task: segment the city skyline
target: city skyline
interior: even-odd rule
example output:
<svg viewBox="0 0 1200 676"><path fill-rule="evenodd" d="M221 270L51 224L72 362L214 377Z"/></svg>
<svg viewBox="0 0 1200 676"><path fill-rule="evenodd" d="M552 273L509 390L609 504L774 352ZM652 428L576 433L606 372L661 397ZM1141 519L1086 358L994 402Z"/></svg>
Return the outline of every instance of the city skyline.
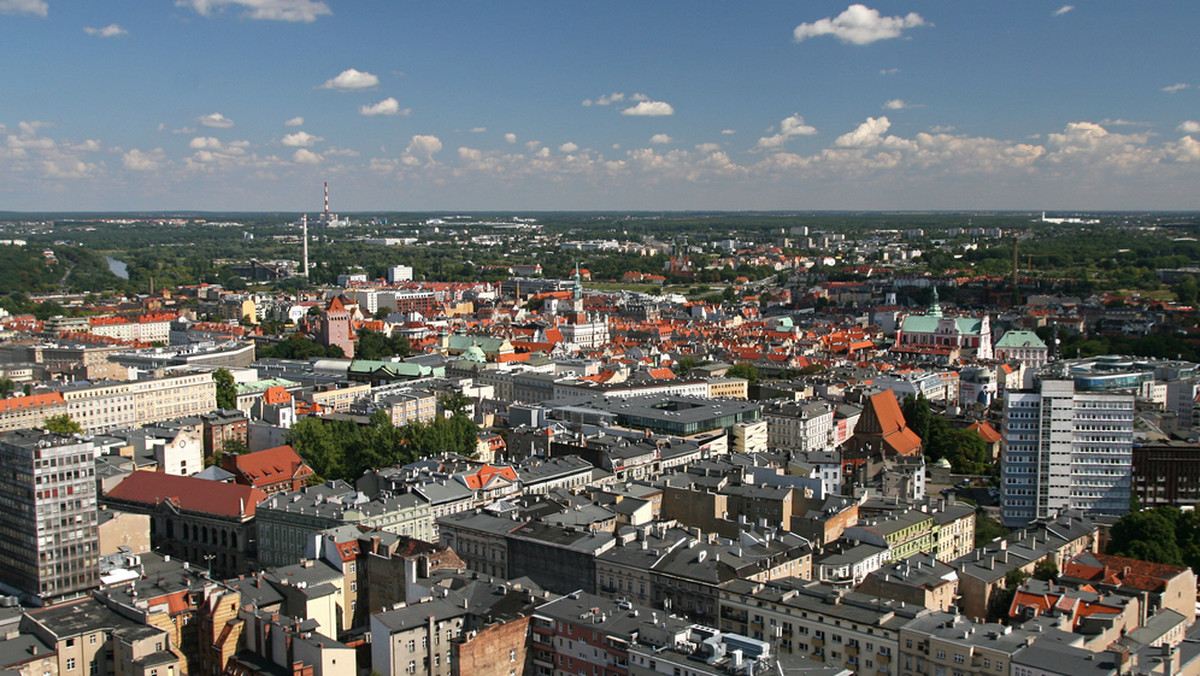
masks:
<svg viewBox="0 0 1200 676"><path fill-rule="evenodd" d="M0 35L12 65L0 77L0 206L21 211L194 209L319 211L321 182L331 182L331 210L801 210L848 209L1189 210L1200 206L1200 78L1194 69L1198 48L1189 34L1199 11L1192 4L1034 3L992 8L932 2L685 3L375 5L329 0L182 0L133 6L53 0L0 0Z"/></svg>

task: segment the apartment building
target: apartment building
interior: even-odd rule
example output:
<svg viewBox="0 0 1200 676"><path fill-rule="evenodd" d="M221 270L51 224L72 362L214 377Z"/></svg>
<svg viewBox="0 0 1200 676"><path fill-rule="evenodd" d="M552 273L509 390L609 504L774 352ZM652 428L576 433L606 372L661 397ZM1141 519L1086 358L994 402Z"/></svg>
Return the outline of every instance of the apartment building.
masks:
<svg viewBox="0 0 1200 676"><path fill-rule="evenodd" d="M1006 526L1022 526L1036 519L1053 517L1066 510L1121 516L1128 511L1130 502L1134 406L1134 395L1078 390L1074 380L1042 380L1037 391L1005 392L1004 409L1001 494L1003 506L1002 517Z"/></svg>
<svg viewBox="0 0 1200 676"><path fill-rule="evenodd" d="M0 583L21 594L51 600L82 594L99 583L99 540L96 484L94 465L95 449L91 442L32 429L0 433L0 536Z"/></svg>

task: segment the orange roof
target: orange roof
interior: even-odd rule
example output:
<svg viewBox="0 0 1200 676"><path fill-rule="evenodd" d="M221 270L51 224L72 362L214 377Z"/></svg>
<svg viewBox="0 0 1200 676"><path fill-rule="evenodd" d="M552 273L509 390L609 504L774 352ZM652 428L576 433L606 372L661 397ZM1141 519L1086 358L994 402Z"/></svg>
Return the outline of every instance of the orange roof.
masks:
<svg viewBox="0 0 1200 676"><path fill-rule="evenodd" d="M510 466L498 467L484 464L475 473L464 475L462 478L467 487L473 490L483 488L499 477L511 481L516 481L518 478L514 468Z"/></svg>
<svg viewBox="0 0 1200 676"><path fill-rule="evenodd" d="M980 435L987 443L995 443L1001 441L1001 436L999 432L987 422L976 422L966 429L974 431Z"/></svg>
<svg viewBox="0 0 1200 676"><path fill-rule="evenodd" d="M240 475L256 487L260 487L312 476L313 472L291 446L285 445L246 454L227 456L224 464L226 469Z"/></svg>
<svg viewBox="0 0 1200 676"><path fill-rule="evenodd" d="M1065 577L1082 579L1108 585L1129 587L1149 591L1161 591L1165 586L1167 581L1188 569L1172 565L1148 562L1112 555L1083 552L1064 565L1062 573Z"/></svg>
<svg viewBox="0 0 1200 676"><path fill-rule="evenodd" d="M869 397L855 432L856 436L880 437L890 452L900 455L913 456L920 454L922 441L920 437L907 426L894 392L889 389L875 394Z"/></svg>
<svg viewBox="0 0 1200 676"><path fill-rule="evenodd" d="M669 368L662 368L648 369L649 375L657 379L661 379L663 380L676 378L674 372Z"/></svg>
<svg viewBox="0 0 1200 676"><path fill-rule="evenodd" d="M32 408L51 405L64 402L64 396L59 392L53 392L51 393L3 399L0 399L0 411L8 411Z"/></svg>
<svg viewBox="0 0 1200 676"><path fill-rule="evenodd" d="M229 517L253 517L258 504L267 497L266 493L255 487L211 481L203 479L141 470L134 472L106 494L105 498L154 507L168 501L185 511Z"/></svg>
<svg viewBox="0 0 1200 676"><path fill-rule="evenodd" d="M271 405L286 403L292 400L291 394L282 386L272 386L265 391L263 397L264 403Z"/></svg>

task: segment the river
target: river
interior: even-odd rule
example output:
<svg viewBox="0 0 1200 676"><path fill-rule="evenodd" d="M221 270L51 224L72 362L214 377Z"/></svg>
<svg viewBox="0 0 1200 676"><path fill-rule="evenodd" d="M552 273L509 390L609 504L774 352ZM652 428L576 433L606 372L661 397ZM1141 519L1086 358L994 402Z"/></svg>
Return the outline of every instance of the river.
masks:
<svg viewBox="0 0 1200 676"><path fill-rule="evenodd" d="M110 256L106 256L106 261L111 272L120 278L128 280L129 278L127 264Z"/></svg>

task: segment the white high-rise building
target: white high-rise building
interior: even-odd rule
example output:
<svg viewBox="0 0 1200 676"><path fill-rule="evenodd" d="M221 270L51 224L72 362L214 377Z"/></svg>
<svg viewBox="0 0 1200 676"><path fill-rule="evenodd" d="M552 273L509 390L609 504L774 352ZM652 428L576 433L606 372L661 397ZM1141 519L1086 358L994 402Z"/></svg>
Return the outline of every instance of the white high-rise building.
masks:
<svg viewBox="0 0 1200 676"><path fill-rule="evenodd" d="M1021 526L1035 519L1052 517L1067 509L1100 514L1121 515L1129 510L1134 410L1134 395L1077 391L1072 380L1042 380L1035 391L1006 392L1003 429L1002 516L1006 526Z"/></svg>

